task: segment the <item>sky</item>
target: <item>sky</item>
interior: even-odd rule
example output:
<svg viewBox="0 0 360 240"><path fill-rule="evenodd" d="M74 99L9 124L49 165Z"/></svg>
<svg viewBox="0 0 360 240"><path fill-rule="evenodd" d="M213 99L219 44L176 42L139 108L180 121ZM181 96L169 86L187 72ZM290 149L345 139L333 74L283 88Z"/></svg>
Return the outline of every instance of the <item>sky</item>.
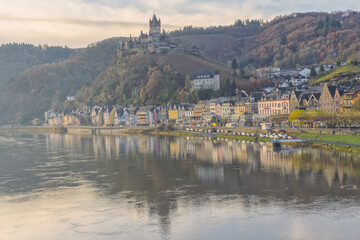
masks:
<svg viewBox="0 0 360 240"><path fill-rule="evenodd" d="M107 38L132 35L137 37L140 31L148 32L148 21L155 11L157 16L162 19L162 27L167 31L175 30L187 25L207 27L208 26L229 25L234 23L236 19L261 19L270 20L276 16L297 12L324 11L328 12L342 10L360 10L360 0L354 0L191 0L69 0L0 0L0 43L24 43L57 45L73 47L85 47L90 44Z"/></svg>

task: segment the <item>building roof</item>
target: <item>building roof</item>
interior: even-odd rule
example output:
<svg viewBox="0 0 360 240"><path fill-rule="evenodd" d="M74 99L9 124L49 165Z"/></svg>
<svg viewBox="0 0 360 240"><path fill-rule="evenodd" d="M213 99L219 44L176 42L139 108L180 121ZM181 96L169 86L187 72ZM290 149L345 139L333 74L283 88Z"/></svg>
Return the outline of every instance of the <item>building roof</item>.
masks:
<svg viewBox="0 0 360 240"><path fill-rule="evenodd" d="M300 99L299 98L300 96L303 92L304 91L299 91L293 90L295 94L296 98Z"/></svg>
<svg viewBox="0 0 360 240"><path fill-rule="evenodd" d="M337 87L335 86L328 86L329 91L332 97L334 97L335 93L336 93Z"/></svg>
<svg viewBox="0 0 360 240"><path fill-rule="evenodd" d="M156 16L155 13L154 13L151 21L156 22L158 21ZM160 19L159 18L159 20L160 20Z"/></svg>
<svg viewBox="0 0 360 240"><path fill-rule="evenodd" d="M191 80L195 79L199 79L203 76L209 76L211 78L215 77L214 76L214 75L218 75L219 73L218 71L212 70L200 70L202 71L197 71L191 75Z"/></svg>
<svg viewBox="0 0 360 240"><path fill-rule="evenodd" d="M137 112L137 113L142 112L146 112L153 111L154 110L154 106L150 105L146 106L141 106Z"/></svg>

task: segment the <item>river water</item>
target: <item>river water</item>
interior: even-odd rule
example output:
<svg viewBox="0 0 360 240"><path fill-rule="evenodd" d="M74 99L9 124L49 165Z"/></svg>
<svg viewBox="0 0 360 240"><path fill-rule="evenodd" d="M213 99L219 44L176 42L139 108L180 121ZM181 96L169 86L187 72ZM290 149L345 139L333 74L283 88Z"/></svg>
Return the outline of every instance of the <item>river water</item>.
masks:
<svg viewBox="0 0 360 240"><path fill-rule="evenodd" d="M46 134L16 134L12 135L0 135L0 239L196 239L360 239L360 157L310 148L290 149L275 152L262 145L247 143L218 141L198 139L139 136L89 136Z"/></svg>

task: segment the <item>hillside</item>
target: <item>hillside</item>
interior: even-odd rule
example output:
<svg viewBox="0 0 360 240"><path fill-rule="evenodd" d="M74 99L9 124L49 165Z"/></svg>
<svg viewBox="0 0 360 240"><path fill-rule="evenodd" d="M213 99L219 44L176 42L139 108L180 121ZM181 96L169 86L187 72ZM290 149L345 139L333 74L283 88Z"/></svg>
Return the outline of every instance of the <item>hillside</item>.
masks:
<svg viewBox="0 0 360 240"><path fill-rule="evenodd" d="M278 17L271 21L266 23L262 21L237 21L233 26L200 28L185 27L183 30L170 33L170 38L173 42L180 43L183 48L187 49L191 49L194 45L199 48L204 57L228 64L235 56L242 67L257 67L274 66L284 68L292 68L298 65L305 66L309 66L322 63L333 63L338 58L345 60L352 58L360 59L360 13L356 12L337 12L332 14L322 13L299 13L286 16Z"/></svg>
<svg viewBox="0 0 360 240"><path fill-rule="evenodd" d="M319 84L324 82L335 81L339 83L342 83L346 81L352 81L356 76L360 74L360 68L358 65L354 65L350 64L350 65L339 67L335 69L325 73L321 74L318 76L310 80L311 85L312 84Z"/></svg>
<svg viewBox="0 0 360 240"><path fill-rule="evenodd" d="M233 76L231 68L197 57L189 55L156 55L141 52L137 53L123 53L119 52L115 59L113 64L95 80L91 87L85 87L80 91L79 96L82 101L90 105L95 104L101 104L105 105L120 104L124 105L131 104L157 104L187 102L195 102L198 98L197 93L189 91L190 85L189 76L199 69L213 69L220 72L222 85L225 86L233 83L244 88L254 88L259 83L255 80L250 82L237 76ZM225 92L230 89L224 89Z"/></svg>
<svg viewBox="0 0 360 240"><path fill-rule="evenodd" d="M3 88L0 97L0 110L3 114L0 115L0 122L6 123L14 119L19 123L23 123L27 122L35 117L42 116L45 110L52 108L57 109L61 107L68 94L75 92L85 85L90 85L96 78L101 73L111 64L113 56L118 46L119 38L112 38L104 41L92 46L90 46L64 61L39 65L27 69L18 75Z"/></svg>
<svg viewBox="0 0 360 240"><path fill-rule="evenodd" d="M38 65L49 63L53 63L63 61L67 59L78 52L78 50L70 49L70 48L42 46L36 46L29 44L17 44L4 44L0 46L0 88L8 83L11 79L15 77L20 73L33 66Z"/></svg>

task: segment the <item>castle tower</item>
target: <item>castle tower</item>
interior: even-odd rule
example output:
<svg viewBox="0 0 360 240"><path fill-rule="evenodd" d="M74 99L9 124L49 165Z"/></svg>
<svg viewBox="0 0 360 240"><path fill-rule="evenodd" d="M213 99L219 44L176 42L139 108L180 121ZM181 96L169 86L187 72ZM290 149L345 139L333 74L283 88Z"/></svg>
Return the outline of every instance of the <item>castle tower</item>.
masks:
<svg viewBox="0 0 360 240"><path fill-rule="evenodd" d="M149 30L149 40L156 41L157 43L160 39L161 33L161 22L160 18L158 21L156 15L154 14L152 19L149 20L149 25L150 29Z"/></svg>

